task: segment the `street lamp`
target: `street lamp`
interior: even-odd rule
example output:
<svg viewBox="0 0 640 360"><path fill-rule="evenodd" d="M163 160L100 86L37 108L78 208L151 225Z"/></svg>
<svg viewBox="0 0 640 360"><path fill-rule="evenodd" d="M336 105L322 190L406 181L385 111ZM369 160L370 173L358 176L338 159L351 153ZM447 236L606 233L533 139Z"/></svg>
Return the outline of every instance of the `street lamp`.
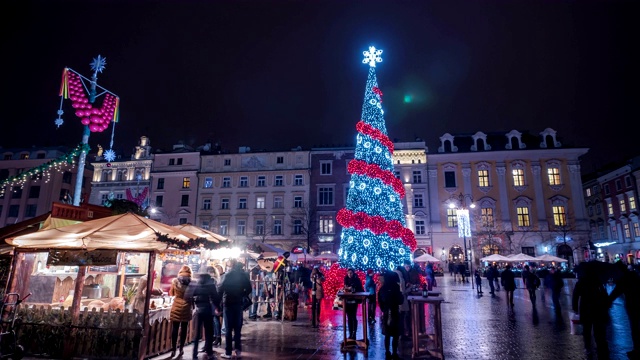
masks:
<svg viewBox="0 0 640 360"><path fill-rule="evenodd" d="M472 269L471 252L471 232L469 212L469 208L476 208L471 195L461 193L457 195L452 195L449 200L449 208L456 209L456 213L458 232L458 237L463 238L464 250L464 259L465 263L468 262L469 273L469 277L471 277L471 285L473 290L474 284L474 278ZM469 237L469 246L467 250L467 237Z"/></svg>

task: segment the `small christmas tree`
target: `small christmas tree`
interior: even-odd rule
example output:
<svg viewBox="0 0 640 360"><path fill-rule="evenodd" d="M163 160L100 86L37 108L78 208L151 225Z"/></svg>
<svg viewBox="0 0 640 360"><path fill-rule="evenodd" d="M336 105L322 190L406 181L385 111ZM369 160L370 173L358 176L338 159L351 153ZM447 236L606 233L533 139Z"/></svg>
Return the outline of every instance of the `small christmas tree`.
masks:
<svg viewBox="0 0 640 360"><path fill-rule="evenodd" d="M382 103L383 94L378 85L375 69L377 63L382 61L380 56L383 51L371 46L368 51L364 51L365 58L362 62L369 65L369 70L361 116L362 120L357 123L356 128L358 132L354 159L348 165L348 170L351 176L346 206L337 213L337 221L343 227L339 252L339 265L344 268L352 267L358 270L373 269L386 269L393 270L405 260L411 259L411 253L417 247L414 233L406 227L401 200L404 196L404 188L400 180L395 177L392 158L394 146L387 134Z"/></svg>

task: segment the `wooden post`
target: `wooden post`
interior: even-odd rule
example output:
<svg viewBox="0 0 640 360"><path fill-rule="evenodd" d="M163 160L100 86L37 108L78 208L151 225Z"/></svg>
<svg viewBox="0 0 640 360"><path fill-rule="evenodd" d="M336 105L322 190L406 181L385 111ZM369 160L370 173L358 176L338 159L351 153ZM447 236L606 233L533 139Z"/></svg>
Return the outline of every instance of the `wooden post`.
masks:
<svg viewBox="0 0 640 360"><path fill-rule="evenodd" d="M63 356L64 359L72 359L74 355L75 343L80 339L77 339L77 333L78 331L76 327L79 323L79 314L81 305L82 291L88 266L79 266L78 272L76 275L74 294L71 308L69 309L71 320L71 335L69 340L65 341Z"/></svg>
<svg viewBox="0 0 640 360"><path fill-rule="evenodd" d="M151 327L149 323L149 313L150 299L153 287L154 280L153 277L153 272L155 268L156 254L157 252L153 251L149 253L149 259L147 273L147 284L145 300L145 305L143 310L142 337L138 354L138 360L144 360L146 357L147 344L149 340Z"/></svg>
<svg viewBox="0 0 640 360"><path fill-rule="evenodd" d="M8 293L16 292L15 286L13 283L15 278L15 274L14 274L17 268L17 262L19 257L24 255L20 252L17 252L17 249L14 249L11 267L9 270L9 278L7 284L6 291L5 289L5 294Z"/></svg>

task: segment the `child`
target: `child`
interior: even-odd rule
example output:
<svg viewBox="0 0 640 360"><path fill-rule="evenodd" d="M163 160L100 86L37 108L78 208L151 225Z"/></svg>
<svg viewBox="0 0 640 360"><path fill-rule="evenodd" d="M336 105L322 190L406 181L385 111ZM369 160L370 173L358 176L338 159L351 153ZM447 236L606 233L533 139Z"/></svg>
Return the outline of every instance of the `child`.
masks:
<svg viewBox="0 0 640 360"><path fill-rule="evenodd" d="M474 275L476 283L477 294L479 295L483 294L482 289L482 283L480 273L478 269L476 269L474 273Z"/></svg>

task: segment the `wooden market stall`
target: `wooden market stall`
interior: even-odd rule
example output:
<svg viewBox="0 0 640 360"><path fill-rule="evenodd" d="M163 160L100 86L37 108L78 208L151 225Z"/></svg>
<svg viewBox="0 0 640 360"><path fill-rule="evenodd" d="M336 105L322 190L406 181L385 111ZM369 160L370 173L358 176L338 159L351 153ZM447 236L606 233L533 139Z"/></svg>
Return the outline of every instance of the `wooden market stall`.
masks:
<svg viewBox="0 0 640 360"><path fill-rule="evenodd" d="M69 359L76 357L91 358L119 358L142 359L170 350L170 324L168 317L172 299L161 288L161 279L167 267L188 264L192 266L195 273L203 263L197 253L198 249L215 249L229 246L230 241L225 238L204 237L130 213L105 218L9 238L6 242L15 247L12 268L7 291L22 294L33 293L21 307L22 324L19 332L20 342L30 354L46 354L50 357ZM132 300L138 291L143 291L144 306L134 306ZM191 342L194 331L189 331L187 341Z"/></svg>

